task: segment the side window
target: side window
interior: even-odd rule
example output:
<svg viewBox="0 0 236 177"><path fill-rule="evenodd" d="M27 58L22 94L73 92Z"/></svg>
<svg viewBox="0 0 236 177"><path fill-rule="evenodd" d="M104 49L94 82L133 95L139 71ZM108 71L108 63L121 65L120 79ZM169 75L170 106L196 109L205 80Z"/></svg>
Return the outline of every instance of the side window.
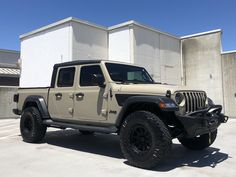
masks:
<svg viewBox="0 0 236 177"><path fill-rule="evenodd" d="M75 68L76 67L70 67L66 68L63 68L59 70L59 72L57 84L58 87L72 87L74 82Z"/></svg>
<svg viewBox="0 0 236 177"><path fill-rule="evenodd" d="M105 81L104 78L102 71L99 65L94 65L92 66L85 66L81 67L80 76L80 86L98 86L97 79L98 77L104 81Z"/></svg>

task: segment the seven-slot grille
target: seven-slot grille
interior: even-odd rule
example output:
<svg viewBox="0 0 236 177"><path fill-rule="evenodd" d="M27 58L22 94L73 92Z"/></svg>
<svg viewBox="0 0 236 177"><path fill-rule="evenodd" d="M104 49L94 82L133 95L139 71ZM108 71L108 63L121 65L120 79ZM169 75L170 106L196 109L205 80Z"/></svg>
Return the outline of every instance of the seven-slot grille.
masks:
<svg viewBox="0 0 236 177"><path fill-rule="evenodd" d="M184 92L179 92L182 93L184 95L185 103L185 109L186 113L192 112L200 109L204 109L206 105L205 106L206 98L206 94L203 92L186 92L182 91Z"/></svg>

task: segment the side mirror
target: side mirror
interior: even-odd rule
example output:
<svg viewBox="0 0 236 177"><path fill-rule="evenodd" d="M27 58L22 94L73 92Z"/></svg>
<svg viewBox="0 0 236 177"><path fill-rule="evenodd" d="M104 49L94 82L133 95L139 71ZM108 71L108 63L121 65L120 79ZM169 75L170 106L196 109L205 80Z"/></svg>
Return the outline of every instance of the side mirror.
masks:
<svg viewBox="0 0 236 177"><path fill-rule="evenodd" d="M104 82L105 82L103 75L99 74L93 74L95 81L99 87L104 88L105 86Z"/></svg>

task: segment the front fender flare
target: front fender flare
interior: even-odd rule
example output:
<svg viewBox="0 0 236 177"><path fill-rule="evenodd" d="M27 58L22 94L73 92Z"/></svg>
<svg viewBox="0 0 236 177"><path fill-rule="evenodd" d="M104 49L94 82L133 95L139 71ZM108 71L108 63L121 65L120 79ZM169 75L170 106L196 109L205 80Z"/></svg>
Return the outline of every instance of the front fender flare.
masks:
<svg viewBox="0 0 236 177"><path fill-rule="evenodd" d="M128 111L129 108L132 104L139 103L141 104L148 103L156 104L159 109L166 112L171 112L178 111L179 109L177 104L170 98L164 96L160 96L157 95L153 96L132 96L127 99L123 104L122 102L122 108L120 112L116 121L116 126L120 126L123 120L125 112ZM160 108L159 104L162 103L169 103L173 105L173 107L161 108Z"/></svg>

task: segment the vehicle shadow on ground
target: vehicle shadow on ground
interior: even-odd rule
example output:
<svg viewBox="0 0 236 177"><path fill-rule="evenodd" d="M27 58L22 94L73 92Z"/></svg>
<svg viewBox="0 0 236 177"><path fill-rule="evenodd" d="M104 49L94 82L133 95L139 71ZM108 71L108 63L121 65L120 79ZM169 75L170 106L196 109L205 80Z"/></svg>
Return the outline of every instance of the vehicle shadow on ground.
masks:
<svg viewBox="0 0 236 177"><path fill-rule="evenodd" d="M45 143L46 143L57 146L70 149L75 150L92 153L111 157L116 158L123 158L120 148L119 141L119 137L115 135L109 134L100 134L96 133L92 135L83 135L77 130L57 130L59 131L55 131L47 132L45 138Z"/></svg>
<svg viewBox="0 0 236 177"><path fill-rule="evenodd" d="M116 158L123 159L123 155L122 155L119 143L119 136L113 135L104 134L84 135L80 134L78 130L59 130L55 131L47 132L44 142L48 144L70 149L80 151L102 155L111 157ZM194 167L198 168L203 167L210 167L214 168L218 164L228 159L229 157L227 153L220 152L220 149L214 148L215 147L210 147L204 150L200 151L192 151L185 148L180 144L173 143L171 152L168 156L166 160L153 170L156 171L163 171L163 172L172 170L176 168L183 167ZM127 161L123 162L128 165Z"/></svg>
<svg viewBox="0 0 236 177"><path fill-rule="evenodd" d="M220 152L220 149L212 147L210 147L204 150L199 151L195 151L189 150L185 148L180 144L174 144L173 143L171 152L165 161L153 170L156 171L163 171L163 172L172 170L176 168L183 167L194 167L198 168L205 167L210 167L214 168L215 167L220 163L228 159L229 157L228 153Z"/></svg>

